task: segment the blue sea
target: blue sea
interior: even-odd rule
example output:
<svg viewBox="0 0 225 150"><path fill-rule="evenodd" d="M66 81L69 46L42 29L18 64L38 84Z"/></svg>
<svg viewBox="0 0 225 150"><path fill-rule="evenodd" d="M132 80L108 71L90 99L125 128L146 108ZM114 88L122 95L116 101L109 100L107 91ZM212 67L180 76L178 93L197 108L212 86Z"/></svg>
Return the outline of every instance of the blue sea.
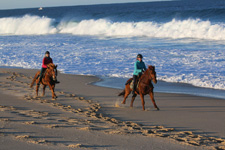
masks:
<svg viewBox="0 0 225 150"><path fill-rule="evenodd" d="M37 8L4 10L0 10L0 66L9 67L16 67L40 69L45 50L50 51L54 63L59 65L59 70L64 73L84 75L93 75L98 76L104 80L99 85L119 88L123 88L126 80L132 76L136 54L141 53L144 57L144 62L148 65L156 66L157 78L160 82L154 86L157 91L163 92L184 93L207 96L217 97L225 99L225 14L225 0L183 0L179 1L171 1L136 3L95 5L60 7L50 7L40 10Z"/></svg>

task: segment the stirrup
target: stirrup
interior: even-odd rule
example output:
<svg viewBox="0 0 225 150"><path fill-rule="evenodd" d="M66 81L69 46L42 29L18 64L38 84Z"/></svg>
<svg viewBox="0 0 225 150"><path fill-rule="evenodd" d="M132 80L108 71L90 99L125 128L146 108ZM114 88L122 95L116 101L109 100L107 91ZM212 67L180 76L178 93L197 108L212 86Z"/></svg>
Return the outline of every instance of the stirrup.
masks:
<svg viewBox="0 0 225 150"><path fill-rule="evenodd" d="M57 84L61 82L56 80L55 83Z"/></svg>

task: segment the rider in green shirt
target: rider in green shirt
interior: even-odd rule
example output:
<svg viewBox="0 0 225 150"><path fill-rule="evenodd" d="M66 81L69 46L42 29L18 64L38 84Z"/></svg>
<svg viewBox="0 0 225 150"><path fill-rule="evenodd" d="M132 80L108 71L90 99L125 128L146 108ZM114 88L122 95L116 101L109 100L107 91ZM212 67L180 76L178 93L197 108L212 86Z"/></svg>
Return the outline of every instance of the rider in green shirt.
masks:
<svg viewBox="0 0 225 150"><path fill-rule="evenodd" d="M142 61L143 57L141 54L138 54L137 56L137 60L134 65L133 80L133 91L132 93L134 96L137 84L136 82L137 82L138 75L139 76L141 76L142 72L146 70L146 67L144 62Z"/></svg>

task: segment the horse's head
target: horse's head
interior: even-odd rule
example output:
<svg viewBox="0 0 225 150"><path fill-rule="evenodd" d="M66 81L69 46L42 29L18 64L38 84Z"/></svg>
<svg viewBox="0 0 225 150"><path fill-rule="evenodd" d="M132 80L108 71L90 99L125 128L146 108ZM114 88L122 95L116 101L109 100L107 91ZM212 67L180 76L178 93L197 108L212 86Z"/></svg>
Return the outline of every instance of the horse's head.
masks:
<svg viewBox="0 0 225 150"><path fill-rule="evenodd" d="M155 70L155 66L150 66L152 65L148 66L148 69L146 71L148 70L149 72L149 76L152 81L156 84L157 84L156 74Z"/></svg>
<svg viewBox="0 0 225 150"><path fill-rule="evenodd" d="M52 76L53 80L56 80L56 71L57 73L56 68L57 70L57 65L55 65L52 63L51 63L47 65L47 69L50 76Z"/></svg>

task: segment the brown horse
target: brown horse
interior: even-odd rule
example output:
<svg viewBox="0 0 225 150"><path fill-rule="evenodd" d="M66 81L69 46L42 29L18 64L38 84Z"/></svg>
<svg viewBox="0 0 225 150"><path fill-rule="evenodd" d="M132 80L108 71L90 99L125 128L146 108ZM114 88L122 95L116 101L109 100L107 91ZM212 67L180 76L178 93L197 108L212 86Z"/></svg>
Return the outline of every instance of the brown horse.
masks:
<svg viewBox="0 0 225 150"><path fill-rule="evenodd" d="M156 84L157 82L155 68L154 66L148 66L148 68L143 74L140 78L139 80L139 84L136 90L134 96L133 94L131 102L130 107L133 107L133 103L138 93L140 95L142 103L143 110L145 110L145 106L144 95L145 95L149 94L154 106L158 111L159 109L155 102L154 98L153 87L154 89L152 82L150 81L152 81ZM130 86L131 82L133 79L134 78L130 78L127 82L125 88L118 96L124 96L124 100L123 100L122 104L125 104L128 96L131 92L132 90Z"/></svg>
<svg viewBox="0 0 225 150"><path fill-rule="evenodd" d="M46 95L45 94L45 90L46 86L50 86L49 87L52 93L52 98L54 101L57 97L54 91L55 87L55 83L57 70L55 69L57 69L57 65L55 65L52 63L51 63L47 65L47 69L45 70L44 75L42 79L41 83L43 86L43 92L42 96ZM30 86L32 88L36 80L36 96L38 96L38 92L39 88L38 82L40 77L40 71L38 71L34 77L32 82Z"/></svg>

